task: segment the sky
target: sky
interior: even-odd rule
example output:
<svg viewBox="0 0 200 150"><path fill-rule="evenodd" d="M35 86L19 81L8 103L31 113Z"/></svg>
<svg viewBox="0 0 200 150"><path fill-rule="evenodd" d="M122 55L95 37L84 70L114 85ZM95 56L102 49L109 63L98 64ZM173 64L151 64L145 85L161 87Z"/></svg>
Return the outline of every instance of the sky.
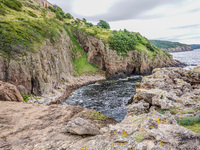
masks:
<svg viewBox="0 0 200 150"><path fill-rule="evenodd" d="M57 5L63 9L66 13L70 13L75 18L80 18L78 19L86 18L87 21L92 23L96 25L100 20L104 20L108 22L112 30L126 29L132 32L138 32L145 37L149 39L159 40L163 40L175 42L179 42L187 44L200 44L200 0L47 0L50 2Z"/></svg>

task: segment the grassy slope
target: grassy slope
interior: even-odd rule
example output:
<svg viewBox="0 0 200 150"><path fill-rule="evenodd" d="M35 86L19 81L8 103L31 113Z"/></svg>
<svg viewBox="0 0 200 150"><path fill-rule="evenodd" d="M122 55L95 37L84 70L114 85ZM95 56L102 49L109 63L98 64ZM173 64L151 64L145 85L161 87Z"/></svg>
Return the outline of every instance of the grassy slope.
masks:
<svg viewBox="0 0 200 150"><path fill-rule="evenodd" d="M77 42L76 38L73 33L73 29L77 29L82 31L87 34L103 40L109 45L109 39L113 34L114 32L110 30L101 28L95 25L90 25L85 19L85 21L78 19L70 19L64 18L60 20L56 18L56 13L51 11L49 9L40 7L38 3L34 2L34 0L31 4L29 0L19 0L23 5L21 9L17 10L9 7L2 2L5 1L17 1L15 0L0 0L1 7L0 12L4 12L0 16L0 37L1 41L0 48L0 55L1 55L10 59L15 58L16 54L19 55L25 55L29 52L36 52L44 42L46 39L50 39L51 43L54 44L59 37L64 28L68 32L75 47L74 52L74 57L73 61L74 65L75 75L78 76L85 74L95 74L99 69L98 67L92 64L87 62L87 57L83 50ZM132 50L136 50L144 54L148 55L150 59L155 60L158 55L170 56L169 54L159 49L151 44L147 39L143 37L138 33L130 33L134 39L134 49L129 49ZM129 50L122 49L119 53L125 53ZM123 35L123 31L118 31L119 33L122 32ZM126 41L121 40L122 42Z"/></svg>
<svg viewBox="0 0 200 150"><path fill-rule="evenodd" d="M0 11L5 12L0 14L0 38L1 42L0 47L0 55L8 58L9 59L14 59L18 56L25 55L30 52L36 52L43 44L46 39L50 40L53 45L59 37L61 32L63 32L64 28L68 28L63 24L74 22L74 19L67 19L65 18L61 21L56 18L56 14L48 9L40 7L38 3L35 2L31 3L27 0L17 0L23 4L22 8L20 10L16 10L5 5L3 1L1 0L0 1L1 8ZM74 64L75 76L79 76L83 74L92 75L98 72L99 68L91 63L87 62L87 57L82 48L78 44L73 34L73 28L69 28L70 33L71 39L75 47L74 52L75 58L73 60ZM76 56L80 54L80 57L76 57Z"/></svg>

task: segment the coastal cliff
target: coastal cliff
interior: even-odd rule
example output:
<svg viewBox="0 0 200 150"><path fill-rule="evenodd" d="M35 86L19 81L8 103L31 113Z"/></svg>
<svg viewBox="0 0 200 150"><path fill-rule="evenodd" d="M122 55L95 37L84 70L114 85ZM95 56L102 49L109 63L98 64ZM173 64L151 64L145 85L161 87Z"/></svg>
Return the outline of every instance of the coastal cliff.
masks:
<svg viewBox="0 0 200 150"><path fill-rule="evenodd" d="M29 94L40 95L53 93L54 86L65 89L67 85L76 82L76 77L85 76L104 75L108 78L124 77L133 74L147 74L151 72L151 70L157 67L176 66L180 63L174 60L170 54L164 52L150 44L149 41L138 33L128 32L127 30L116 32L106 29L101 28L90 23L85 20L75 19L68 13L64 13L60 7L54 8L53 7L43 8L34 0L31 4L29 1L15 0L17 4L14 8L12 2L1 2L1 9L5 14L1 14L0 25L0 38L2 43L0 46L0 80L6 82L16 85L20 92L26 95ZM115 41L108 41L117 34L121 34L127 38ZM125 44L123 48L116 47L113 49L110 48L111 44L122 45L118 42L123 41L130 44ZM24 16L21 18L17 17L19 16Z"/></svg>
<svg viewBox="0 0 200 150"><path fill-rule="evenodd" d="M124 55L122 54L118 54L117 51L113 50L109 48L108 44L101 40L94 37L95 36L90 36L80 31L76 30L75 33L80 44L83 48L84 50L87 54L87 60L92 63L96 64L98 66L103 70L106 71L106 77L108 78L123 77L128 75L137 74L147 74L151 73L152 69L159 67L176 66L180 64L181 63L173 59L171 55L165 55L161 53L157 53L155 52L152 57L152 55L147 53L141 52L137 50L128 51L128 53Z"/></svg>
<svg viewBox="0 0 200 150"><path fill-rule="evenodd" d="M49 93L51 88L57 83L62 84L65 82L69 82L74 74L72 58L72 54L73 46L69 37L64 30L60 34L60 38L57 40L55 46L47 39L44 43L42 47L38 49L36 53L28 53L25 55L16 55L14 59L8 59L0 56L0 80L11 83L16 85L20 92L24 94L31 94L40 95L44 93Z"/></svg>

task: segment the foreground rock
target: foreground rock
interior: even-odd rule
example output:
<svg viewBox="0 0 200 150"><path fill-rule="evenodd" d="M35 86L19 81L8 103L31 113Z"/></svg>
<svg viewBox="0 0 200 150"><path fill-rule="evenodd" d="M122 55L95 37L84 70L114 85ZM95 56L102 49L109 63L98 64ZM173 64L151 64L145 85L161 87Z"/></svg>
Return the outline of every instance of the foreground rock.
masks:
<svg viewBox="0 0 200 150"><path fill-rule="evenodd" d="M40 106L36 104L29 104L10 102L6 102L0 101L0 149L13 149L17 150L44 149L70 149L75 143L79 142L83 144L91 138L84 135L94 135L102 133L101 128L108 126L108 124L114 124L117 122L115 120L108 117L104 116L99 117L98 112L92 110L88 110L80 107L68 106L69 105L61 106L56 105L48 106Z"/></svg>
<svg viewBox="0 0 200 150"><path fill-rule="evenodd" d="M0 101L10 101L23 102L23 99L20 93L16 87L16 86L9 83L7 83L0 81Z"/></svg>

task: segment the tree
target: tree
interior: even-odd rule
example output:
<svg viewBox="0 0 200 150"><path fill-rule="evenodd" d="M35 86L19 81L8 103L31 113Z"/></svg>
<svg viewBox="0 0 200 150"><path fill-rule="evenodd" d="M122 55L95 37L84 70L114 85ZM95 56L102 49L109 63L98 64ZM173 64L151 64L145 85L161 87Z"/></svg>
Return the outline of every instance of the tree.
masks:
<svg viewBox="0 0 200 150"><path fill-rule="evenodd" d="M100 20L98 24L96 25L102 28L109 29L110 29L110 25L105 21L104 20Z"/></svg>

